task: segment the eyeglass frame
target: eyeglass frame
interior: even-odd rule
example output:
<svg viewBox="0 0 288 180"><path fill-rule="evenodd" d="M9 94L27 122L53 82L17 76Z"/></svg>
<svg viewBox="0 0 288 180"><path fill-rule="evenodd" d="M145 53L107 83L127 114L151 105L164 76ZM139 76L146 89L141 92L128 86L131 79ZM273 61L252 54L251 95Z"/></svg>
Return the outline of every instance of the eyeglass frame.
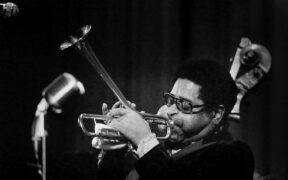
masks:
<svg viewBox="0 0 288 180"><path fill-rule="evenodd" d="M186 114L197 114L201 112L202 112L209 107L210 107L209 105L205 104L197 105L193 105L192 101L188 99L181 97L175 95L167 92L164 92L163 94L163 98L165 105L169 107L173 105L174 104L176 104L177 109L183 113ZM187 111L183 110L183 106L182 103L187 101L190 106L189 111ZM169 105L168 100L167 102L166 98L164 97L168 95L171 99L172 96L173 100L173 103ZM200 110L195 112L193 112L193 108L197 108L200 107L205 107Z"/></svg>

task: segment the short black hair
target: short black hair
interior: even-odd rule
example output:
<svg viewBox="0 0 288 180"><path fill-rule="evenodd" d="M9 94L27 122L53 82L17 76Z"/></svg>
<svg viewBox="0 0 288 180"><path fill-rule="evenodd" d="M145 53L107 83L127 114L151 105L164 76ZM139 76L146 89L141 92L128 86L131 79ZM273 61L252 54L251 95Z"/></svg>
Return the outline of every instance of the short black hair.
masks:
<svg viewBox="0 0 288 180"><path fill-rule="evenodd" d="M179 78L187 79L201 86L200 92L200 96L199 98L203 100L205 104L215 107L222 105L225 107L225 112L222 118L226 119L228 115L231 111L236 101L237 97L238 90L236 85L230 74L226 68L222 64L218 63L216 59L211 57L200 57L196 58L192 58L188 59L181 64L178 68L174 76L173 81L174 82Z"/></svg>

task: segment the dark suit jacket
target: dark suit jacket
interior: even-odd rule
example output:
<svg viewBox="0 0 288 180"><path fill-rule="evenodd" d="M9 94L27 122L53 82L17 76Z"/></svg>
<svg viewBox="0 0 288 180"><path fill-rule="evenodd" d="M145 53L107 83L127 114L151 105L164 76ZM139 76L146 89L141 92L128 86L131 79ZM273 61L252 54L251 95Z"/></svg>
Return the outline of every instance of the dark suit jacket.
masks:
<svg viewBox="0 0 288 180"><path fill-rule="evenodd" d="M118 180L125 179L129 172L129 179L139 179L139 175L141 180L151 180L155 179L159 180L182 179L204 180L208 179L235 180L252 180L253 178L254 162L252 153L249 147L243 142L223 142L211 143L207 144L195 150L194 146L189 146L183 149L171 157L160 144L155 147L141 158L135 162L135 160L131 153L126 154L126 149L108 152L99 168L97 166L97 155L62 154L53 158L49 156L47 164L48 169L48 179L56 180L57 179L62 180L66 179L73 180L95 179L108 180L116 179ZM139 173L135 173L136 171L130 171L134 166Z"/></svg>
<svg viewBox="0 0 288 180"><path fill-rule="evenodd" d="M253 180L254 162L253 155L249 147L245 143L237 141L238 142L223 142L211 143L195 150L193 147L189 146L170 157L161 145L155 147L136 162L136 168L141 180L145 179L149 180L156 179L158 180L163 179L167 180L172 179L183 179L204 180L208 179L235 180Z"/></svg>

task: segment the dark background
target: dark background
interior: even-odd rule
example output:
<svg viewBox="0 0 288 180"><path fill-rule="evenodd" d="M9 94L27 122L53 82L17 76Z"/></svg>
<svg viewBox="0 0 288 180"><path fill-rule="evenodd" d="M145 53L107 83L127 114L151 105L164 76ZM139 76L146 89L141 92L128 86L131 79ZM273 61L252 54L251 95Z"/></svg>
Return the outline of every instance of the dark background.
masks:
<svg viewBox="0 0 288 180"><path fill-rule="evenodd" d="M264 45L272 55L272 68L267 78L254 89L249 92L243 101L241 112L242 120L242 137L251 147L254 153L256 162L255 169L263 176L269 176L280 180L288 178L287 110L288 103L287 92L287 58L285 46L287 41L288 2L284 0L193 0L189 1L167 0L124 1L110 0L103 1L97 0L61 0L55 1L18 0L13 2L19 6L20 12L16 18L0 18L0 82L1 86L0 97L1 108L0 135L0 171L14 174L21 170L29 162L33 162L33 151L31 141L31 127L37 105L41 99L41 92L50 82L63 72L70 72L83 83L86 89L86 95L74 99L67 105L63 107L63 113L59 115L49 111L46 120L48 133L47 142L48 154L70 153L75 154L88 154L95 158L98 152L91 148L90 138L84 136L77 124L77 117L81 112L101 114L101 102L106 102L111 106L117 100L105 83L86 61L73 50L60 51L59 46L68 35L85 24L91 24L92 28L88 38L94 51L108 72L127 98L137 104L137 109L156 114L158 108L162 103L162 92L170 90L173 71L184 59L193 56L209 55L218 58L220 62L229 68L229 59L234 56L241 37L248 37L252 42Z"/></svg>

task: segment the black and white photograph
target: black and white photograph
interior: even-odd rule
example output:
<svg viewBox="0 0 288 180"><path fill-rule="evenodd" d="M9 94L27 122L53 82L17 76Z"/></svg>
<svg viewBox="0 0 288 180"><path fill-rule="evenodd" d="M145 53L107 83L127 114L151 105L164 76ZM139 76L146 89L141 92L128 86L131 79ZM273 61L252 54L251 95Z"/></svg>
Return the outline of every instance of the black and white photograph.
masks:
<svg viewBox="0 0 288 180"><path fill-rule="evenodd" d="M168 180L172 179L209 180L213 179L232 180L288 180L288 123L287 119L288 105L288 57L287 53L288 31L288 1L284 0L110 0L54 0L48 1L26 0L0 1L0 180L28 179L33 180Z"/></svg>

